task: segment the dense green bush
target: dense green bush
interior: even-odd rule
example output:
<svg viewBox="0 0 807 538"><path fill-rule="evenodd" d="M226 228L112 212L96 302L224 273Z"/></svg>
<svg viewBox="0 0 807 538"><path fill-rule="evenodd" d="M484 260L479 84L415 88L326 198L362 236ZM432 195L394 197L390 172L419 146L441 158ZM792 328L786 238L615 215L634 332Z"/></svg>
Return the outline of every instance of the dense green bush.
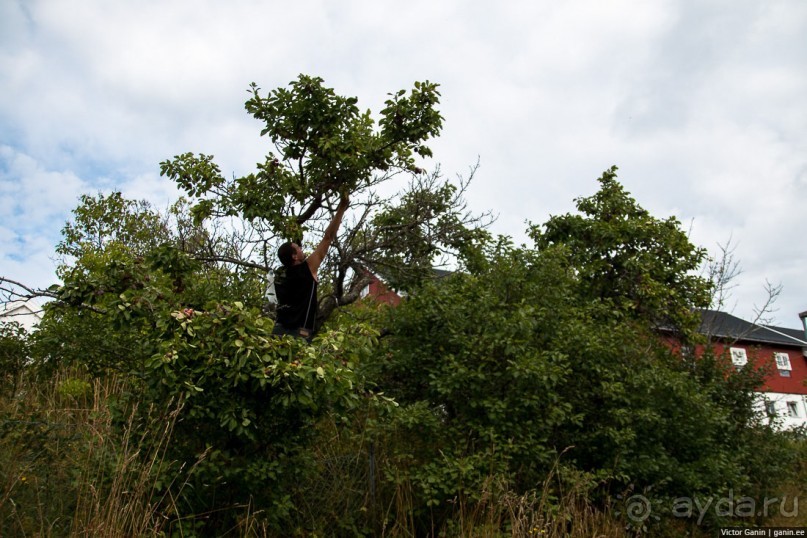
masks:
<svg viewBox="0 0 807 538"><path fill-rule="evenodd" d="M448 518L457 499L474 498L492 475L505 479L518 492L527 492L540 486L556 463L576 476L589 476L594 485L589 494L603 504L630 491L643 493L656 508L655 516L669 515L674 498L744 495L762 499L771 483L780 483L790 457L775 432L755 419L753 391L762 383L762 373L752 367L737 372L726 359L709 353L694 361L669 347L670 338L692 345L701 342L692 329L710 283L691 275L704 253L690 245L672 220L659 222L637 206L614 180L612 171L602 176L602 191L577 203L585 215L551 219L546 236L535 227L536 248L514 247L505 242L490 246L484 263L421 288L390 314L391 337L368 371L371 378L399 402L401 410L389 427L391 459L388 474L390 480L412 484L423 529ZM759 452L777 455L765 462Z"/></svg>
<svg viewBox="0 0 807 538"><path fill-rule="evenodd" d="M385 400L367 391L354 370L354 364L367 356L375 338L372 330L355 326L351 332L326 332L311 345L300 339L271 337L271 320L237 302L208 311L179 310L157 324L165 336L158 353L147 361L144 379L147 384L140 398L165 405L172 401L182 402L182 410L173 433L174 442L168 453L171 459L194 468L189 480L193 493L184 499L183 511L188 514L207 513L223 506L259 506L274 528L280 529L295 519L292 498L297 485L305 481L314 468L310 454L318 423L326 417L339 423L349 423L352 410L367 405L371 399L383 405ZM207 533L216 528L213 520L222 518L208 517Z"/></svg>
<svg viewBox="0 0 807 538"><path fill-rule="evenodd" d="M374 366L373 379L402 405L388 432L398 440L390 444L389 480L412 484L417 499L414 503L424 529L450 517L457 499L477 499L492 476L503 478L519 493L539 489L554 466L591 477L590 499L604 503L628 491L642 492L655 507L654 515L669 516L675 497L747 496L761 499L788 474L782 472L792 460L779 434L753 420L753 389L761 381L752 369L737 372L719 357L706 357L694 367L661 343L657 335L637 321L578 298L573 275L557 252L506 248L483 274L451 276L414 294L394 312L387 351Z"/></svg>

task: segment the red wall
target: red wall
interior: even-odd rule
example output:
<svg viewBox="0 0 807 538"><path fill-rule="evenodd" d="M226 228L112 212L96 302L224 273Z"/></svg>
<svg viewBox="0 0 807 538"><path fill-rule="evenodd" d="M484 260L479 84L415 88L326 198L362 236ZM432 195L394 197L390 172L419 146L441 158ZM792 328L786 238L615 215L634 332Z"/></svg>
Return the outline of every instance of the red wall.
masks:
<svg viewBox="0 0 807 538"><path fill-rule="evenodd" d="M388 289L381 281L374 277L369 286L369 294L368 296L373 298L377 301L389 304L396 307L401 301L401 297L396 293Z"/></svg>
<svg viewBox="0 0 807 538"><path fill-rule="evenodd" d="M772 345L763 345L749 346L741 344L737 344L732 347L745 347L750 362L754 356L758 364L770 369L771 372L761 390L765 391L807 395L807 387L804 382L807 378L807 360L800 349L796 349ZM790 377L781 376L776 366L774 353L788 353L792 369Z"/></svg>
<svg viewBox="0 0 807 538"><path fill-rule="evenodd" d="M717 342L714 346L716 353L728 352L729 347L745 348L749 363L754 362L757 366L767 368L770 373L760 391L807 395L807 387L804 382L807 378L807 360L800 349L772 345L758 344L753 345L742 343L730 345ZM777 368L774 353L786 353L789 357L792 370L790 377L781 376Z"/></svg>
<svg viewBox="0 0 807 538"><path fill-rule="evenodd" d="M807 395L807 387L805 383L807 379L807 361L800 348L792 348L772 345L748 344L744 343L728 344L718 342L714 344L714 352L719 355L725 352L728 356L728 348L733 347L745 349L749 362L768 369L770 373L765 383L759 390L765 392L774 392ZM784 377L779 374L774 357L776 352L787 353L792 368L790 377ZM680 352L680 345L674 338L665 338L666 343L676 352ZM703 346L698 346L695 351L696 356L700 356L704 350Z"/></svg>

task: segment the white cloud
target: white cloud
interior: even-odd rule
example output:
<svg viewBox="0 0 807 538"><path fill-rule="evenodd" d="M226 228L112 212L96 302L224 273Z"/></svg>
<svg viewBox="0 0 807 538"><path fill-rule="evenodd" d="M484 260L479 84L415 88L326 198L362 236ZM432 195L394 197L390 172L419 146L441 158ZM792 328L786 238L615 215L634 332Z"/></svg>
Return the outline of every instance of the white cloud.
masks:
<svg viewBox="0 0 807 538"><path fill-rule="evenodd" d="M0 162L3 166L0 172L0 188L6 201L0 208L3 221L8 222L13 219L18 222L19 230L33 230L39 228L45 221L69 209L80 194L90 186L71 172L54 172L45 169L30 156L20 153L7 146L0 146Z"/></svg>
<svg viewBox="0 0 807 538"><path fill-rule="evenodd" d="M80 194L91 189L90 185L71 172L56 172L45 169L34 159L7 146L0 146L0 199L4 200L0 208L0 222L4 223L0 229L0 275L37 287L46 287L55 280L54 247L59 237L59 232Z"/></svg>

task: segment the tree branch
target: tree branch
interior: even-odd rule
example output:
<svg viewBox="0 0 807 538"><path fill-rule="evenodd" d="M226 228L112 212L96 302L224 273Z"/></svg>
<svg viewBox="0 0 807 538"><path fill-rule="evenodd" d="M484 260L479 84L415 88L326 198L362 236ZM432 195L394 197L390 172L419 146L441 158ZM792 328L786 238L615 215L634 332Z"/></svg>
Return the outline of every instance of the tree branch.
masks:
<svg viewBox="0 0 807 538"><path fill-rule="evenodd" d="M258 269L268 272L272 269L265 265L226 256L214 255L209 256L194 256L194 259L199 261L218 262L229 263L240 266Z"/></svg>
<svg viewBox="0 0 807 538"><path fill-rule="evenodd" d="M301 214L296 218L296 222L300 225L304 223L314 215L318 209L322 208L323 197L323 193L318 193L316 197L312 201L310 206Z"/></svg>
<svg viewBox="0 0 807 538"><path fill-rule="evenodd" d="M36 297L43 297L57 299L58 295L54 292L47 290L29 287L17 281L4 277L0 277L0 292L8 299L2 302L10 302L15 300L30 299ZM21 293L17 290L22 290L26 293Z"/></svg>

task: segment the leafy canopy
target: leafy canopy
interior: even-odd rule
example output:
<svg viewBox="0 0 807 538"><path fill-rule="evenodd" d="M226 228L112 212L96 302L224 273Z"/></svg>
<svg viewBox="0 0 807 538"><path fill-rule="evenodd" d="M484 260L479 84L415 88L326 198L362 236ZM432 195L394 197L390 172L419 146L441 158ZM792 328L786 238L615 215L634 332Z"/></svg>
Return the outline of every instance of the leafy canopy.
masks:
<svg viewBox="0 0 807 538"><path fill-rule="evenodd" d="M530 234L539 249L563 245L569 262L574 269L588 298L605 302L612 306L615 312L650 321L656 326L676 329L691 336L697 328L698 317L693 309L708 306L710 298L710 284L697 273L706 255L706 251L693 245L675 217L659 220L641 207L616 179L617 167L612 167L599 178L600 188L594 196L576 199L576 207L581 214L568 214L551 217L544 225L531 227Z"/></svg>
<svg viewBox="0 0 807 538"><path fill-rule="evenodd" d="M337 308L357 301L371 273L383 276L394 288L409 291L431 275L431 268L451 257L461 257L486 235L483 229L487 216L474 216L466 211L463 195L470 179L455 184L441 179L439 169L426 174L421 161L433 155L428 143L441 132L443 119L438 110L440 94L436 83L415 81L412 89L390 93L376 120L369 110L360 111L356 98L339 95L320 78L302 75L288 85L263 94L253 82L245 110L263 124L260 134L272 142L269 150L254 172L231 178L225 177L211 155L180 154L160 164L162 174L173 180L195 200L192 213L197 221L238 222L239 231L226 241L233 247L227 255L216 249L203 256L208 260L260 268L267 272L278 264L274 253L280 242L291 240L303 245L317 243L341 193L349 194L352 209L319 275L328 296L323 297L319 311L320 325ZM403 188L393 182L398 176L408 180Z"/></svg>
<svg viewBox="0 0 807 538"><path fill-rule="evenodd" d="M186 153L161 163L161 174L173 179L191 196L214 196L196 206L195 213L200 219L214 215L240 216L248 220L259 219L266 222L272 232L290 238L301 238L303 225L328 201L333 201L340 191L354 192L374 184L374 172L395 169L419 173L414 156L429 157L433 154L425 141L440 134L443 119L435 107L440 101L436 83L416 82L408 96L404 90L396 92L385 103L377 128L369 110L360 112L356 98L336 95L333 89L324 87L322 78L301 75L286 88L277 88L264 97L255 83L250 86L251 97L246 103L246 110L265 125L260 134L269 138L275 147L253 173L227 182L211 156Z"/></svg>

